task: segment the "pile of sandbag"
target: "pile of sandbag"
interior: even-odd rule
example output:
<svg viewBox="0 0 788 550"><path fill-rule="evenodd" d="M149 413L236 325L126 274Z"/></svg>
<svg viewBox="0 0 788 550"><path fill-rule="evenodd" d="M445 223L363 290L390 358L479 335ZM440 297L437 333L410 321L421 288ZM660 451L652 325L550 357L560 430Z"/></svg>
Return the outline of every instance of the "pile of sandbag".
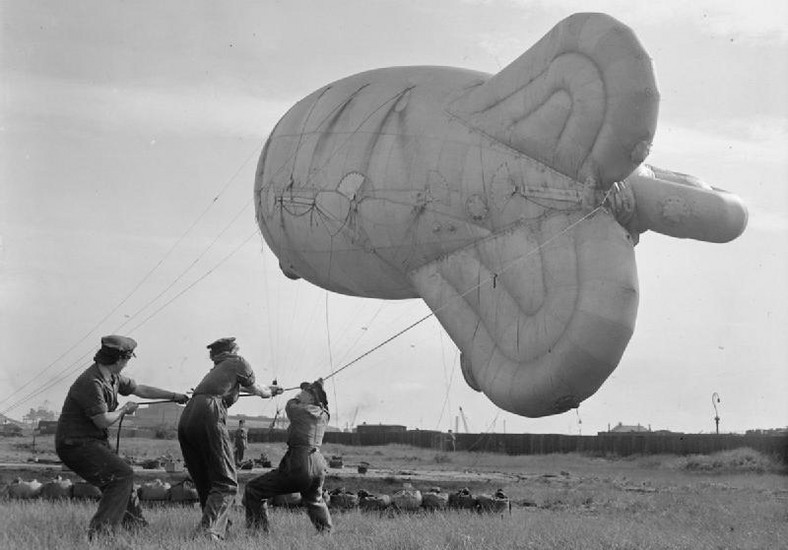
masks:
<svg viewBox="0 0 788 550"><path fill-rule="evenodd" d="M439 487L431 487L423 493L408 483L403 488L392 495L374 494L362 489L356 494L343 488L337 488L324 495L326 501L333 510L351 510L357 508L366 511L378 511L388 509L399 511L417 511L421 510L438 511L449 509L458 510L467 510L482 513L502 513L506 511L511 512L511 502L507 495L500 488L494 494L481 494L474 496L468 488L461 489L454 493L443 493Z"/></svg>
<svg viewBox="0 0 788 550"><path fill-rule="evenodd" d="M41 483L35 479L28 481L18 478L7 487L5 494L8 498L26 500L39 498L49 500L71 499L80 500L97 500L101 498L101 492L99 488L83 481L75 482L58 476L54 479ZM144 483L134 488L140 501L159 502L193 503L199 500L193 481L188 478L178 483L172 485L159 479Z"/></svg>
<svg viewBox="0 0 788 550"><path fill-rule="evenodd" d="M72 498L73 484L70 479L64 479L60 476L48 481L43 483L39 482L35 479L28 481L17 478L7 487L6 494L8 498L25 500L41 498L49 500L68 499Z"/></svg>

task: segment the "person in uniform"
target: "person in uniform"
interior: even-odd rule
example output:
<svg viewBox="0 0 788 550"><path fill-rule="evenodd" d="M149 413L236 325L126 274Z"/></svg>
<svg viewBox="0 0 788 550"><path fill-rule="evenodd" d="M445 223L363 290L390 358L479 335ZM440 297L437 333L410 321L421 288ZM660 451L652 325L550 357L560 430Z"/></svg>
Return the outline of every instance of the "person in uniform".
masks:
<svg viewBox="0 0 788 550"><path fill-rule="evenodd" d="M239 419L238 427L234 434L235 460L237 468L242 464L245 452L248 445L248 430L245 426L245 420Z"/></svg>
<svg viewBox="0 0 788 550"><path fill-rule="evenodd" d="M230 436L226 425L227 411L239 398L240 390L266 399L283 392L277 385L263 386L256 383L254 372L248 362L237 353L239 349L234 337L220 339L208 345L209 354L214 366L194 390L192 397L182 413L178 427L178 437L185 464L197 490L202 511L202 517L197 529L197 535L204 535L214 540L221 540L225 537L230 509L237 492L237 474Z"/></svg>
<svg viewBox="0 0 788 550"><path fill-rule="evenodd" d="M332 520L327 506L322 496L326 469L326 463L319 449L330 417L322 378L310 384L306 382L301 384L301 392L286 404L285 411L289 421L287 444L289 448L276 469L250 480L245 487L244 500L246 524L249 529L268 532L269 526L267 500L276 495L295 493L300 493L310 519L318 532L330 533L332 526Z"/></svg>
<svg viewBox="0 0 788 550"><path fill-rule="evenodd" d="M453 431L449 428L447 436L447 441L449 449L452 453L456 451L456 436Z"/></svg>
<svg viewBox="0 0 788 550"><path fill-rule="evenodd" d="M94 363L79 376L69 389L58 422L55 440L56 453L65 465L89 483L99 488L102 494L97 511L90 521L88 534L91 541L97 534L113 534L119 525L128 528L146 526L139 503L133 489L133 468L112 451L108 439L108 427L119 421L124 415L133 413L137 408L136 402L128 402L118 409L118 394L125 396L131 395L153 399L168 399L181 404L189 400L187 395L137 383L121 373L135 354L136 341L125 336L112 335L101 338L101 347L94 357Z"/></svg>

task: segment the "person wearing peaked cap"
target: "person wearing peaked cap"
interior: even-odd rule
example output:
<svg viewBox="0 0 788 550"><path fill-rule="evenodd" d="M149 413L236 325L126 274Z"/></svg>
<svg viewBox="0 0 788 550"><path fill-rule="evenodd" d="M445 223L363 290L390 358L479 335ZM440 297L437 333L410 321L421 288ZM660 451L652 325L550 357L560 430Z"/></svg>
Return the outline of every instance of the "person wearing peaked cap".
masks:
<svg viewBox="0 0 788 550"><path fill-rule="evenodd" d="M287 402L285 410L289 422L287 442L288 448L277 469L250 480L246 486L243 500L245 508L246 525L250 530L268 532L269 528L267 501L274 496L299 492L309 517L318 532L330 533L332 526L331 515L322 497L326 468L325 460L319 451L330 416L322 378L311 383L305 382L300 385L301 393Z"/></svg>
<svg viewBox="0 0 788 550"><path fill-rule="evenodd" d="M185 464L197 490L202 511L202 516L195 535L216 540L224 540L230 512L237 492L237 474L232 442L226 425L227 411L238 399L241 390L266 399L283 392L277 385L264 386L257 383L252 369L248 362L238 354L239 348L234 337L218 339L207 346L213 366L197 386L179 421L178 437Z"/></svg>
<svg viewBox="0 0 788 550"><path fill-rule="evenodd" d="M211 352L216 354L224 352L231 352L236 345L235 343L236 337L225 337L217 340L206 346Z"/></svg>
<svg viewBox="0 0 788 550"><path fill-rule="evenodd" d="M184 394L137 383L122 373L135 353L137 342L127 336L110 335L101 338L101 346L94 356L94 363L80 375L68 390L58 422L55 440L56 452L65 465L102 492L97 512L90 521L88 534L89 538L114 532L119 525L128 529L146 525L133 486L133 469L113 452L109 444L108 427L117 422L125 415L133 413L137 407L136 402L128 402L118 409L118 395L157 399L167 399L184 404L189 398Z"/></svg>

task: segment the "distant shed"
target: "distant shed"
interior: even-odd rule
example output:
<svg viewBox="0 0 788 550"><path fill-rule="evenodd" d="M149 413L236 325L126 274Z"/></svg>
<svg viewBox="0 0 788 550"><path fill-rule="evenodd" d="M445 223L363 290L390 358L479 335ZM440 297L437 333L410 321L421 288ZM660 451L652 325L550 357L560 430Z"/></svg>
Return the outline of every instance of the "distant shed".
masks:
<svg viewBox="0 0 788 550"><path fill-rule="evenodd" d="M40 420L37 427L39 434L55 434L57 430L58 420Z"/></svg>

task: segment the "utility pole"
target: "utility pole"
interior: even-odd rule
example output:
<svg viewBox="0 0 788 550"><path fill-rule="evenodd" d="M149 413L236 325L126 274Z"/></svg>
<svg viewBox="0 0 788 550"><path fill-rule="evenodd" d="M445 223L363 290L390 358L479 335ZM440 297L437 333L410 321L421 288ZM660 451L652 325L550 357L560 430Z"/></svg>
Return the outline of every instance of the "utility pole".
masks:
<svg viewBox="0 0 788 550"><path fill-rule="evenodd" d="M712 393L712 403L714 408L715 414L714 418L715 422L716 430L716 434L719 435L719 423L720 419L717 407L717 403L720 403L720 398L717 392Z"/></svg>
<svg viewBox="0 0 788 550"><path fill-rule="evenodd" d="M469 433L469 429L467 419L462 408L463 407L459 407L459 413L463 423L464 429L466 434Z"/></svg>

